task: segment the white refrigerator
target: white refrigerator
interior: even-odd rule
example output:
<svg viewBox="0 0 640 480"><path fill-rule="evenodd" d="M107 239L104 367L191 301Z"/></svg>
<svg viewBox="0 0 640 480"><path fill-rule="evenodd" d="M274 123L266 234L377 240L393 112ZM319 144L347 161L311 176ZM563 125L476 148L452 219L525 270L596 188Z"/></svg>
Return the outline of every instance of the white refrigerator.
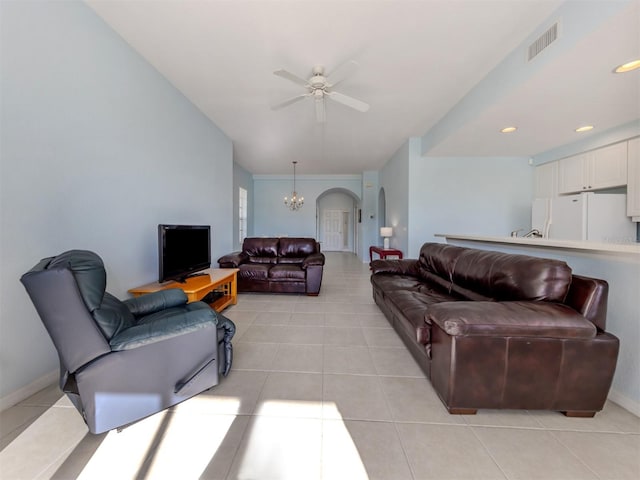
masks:
<svg viewBox="0 0 640 480"><path fill-rule="evenodd" d="M532 210L532 228L538 229L545 238L564 240L578 240L608 243L636 243L636 226L626 214L626 194L603 194L592 192L585 192L580 194L534 199Z"/></svg>

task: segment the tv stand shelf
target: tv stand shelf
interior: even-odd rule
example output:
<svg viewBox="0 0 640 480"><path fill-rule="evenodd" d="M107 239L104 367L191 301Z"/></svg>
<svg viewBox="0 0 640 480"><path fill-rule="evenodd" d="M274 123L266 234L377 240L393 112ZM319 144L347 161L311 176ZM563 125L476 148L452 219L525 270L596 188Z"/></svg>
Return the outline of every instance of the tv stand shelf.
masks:
<svg viewBox="0 0 640 480"><path fill-rule="evenodd" d="M135 297L165 289L178 288L183 290L187 296L189 302L198 301L204 299L211 291L220 292L223 294L209 304L215 311L220 312L230 305L235 305L237 302L237 273L239 269L231 269L227 268L223 269L210 268L203 271L201 275L188 277L184 283L173 281L164 282L164 283L155 282L128 290Z"/></svg>

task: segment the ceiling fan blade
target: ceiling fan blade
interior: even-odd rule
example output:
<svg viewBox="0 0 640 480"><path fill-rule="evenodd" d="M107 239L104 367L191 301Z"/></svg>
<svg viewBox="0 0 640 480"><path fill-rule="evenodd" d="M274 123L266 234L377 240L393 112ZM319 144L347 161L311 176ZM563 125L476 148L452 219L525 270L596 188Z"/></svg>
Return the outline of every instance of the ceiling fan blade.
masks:
<svg viewBox="0 0 640 480"><path fill-rule="evenodd" d="M342 94L338 92L325 92L332 100L345 105L361 112L367 112L370 108L368 104L364 102L349 96Z"/></svg>
<svg viewBox="0 0 640 480"><path fill-rule="evenodd" d="M303 94L289 99L278 104L272 106L270 110L278 110L285 107L297 102L311 95L309 94Z"/></svg>
<svg viewBox="0 0 640 480"><path fill-rule="evenodd" d="M316 119L318 123L324 123L326 119L325 110L324 97L319 97L321 98L316 98L315 101Z"/></svg>
<svg viewBox="0 0 640 480"><path fill-rule="evenodd" d="M336 86L344 80L354 72L358 68L358 63L352 60L345 62L340 65L330 73L327 76L328 81L331 86Z"/></svg>
<svg viewBox="0 0 640 480"><path fill-rule="evenodd" d="M303 86L308 87L308 81L288 71L283 69L280 69L272 72L277 76L287 79L295 83Z"/></svg>

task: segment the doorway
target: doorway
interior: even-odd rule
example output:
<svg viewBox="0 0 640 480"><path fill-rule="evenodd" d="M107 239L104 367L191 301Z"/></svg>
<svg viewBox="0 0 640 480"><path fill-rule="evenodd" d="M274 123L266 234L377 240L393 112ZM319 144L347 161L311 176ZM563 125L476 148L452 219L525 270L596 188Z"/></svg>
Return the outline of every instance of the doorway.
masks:
<svg viewBox="0 0 640 480"><path fill-rule="evenodd" d="M351 191L343 188L334 188L321 193L316 203L316 215L317 237L321 243L322 251L342 251L358 253L358 246L361 224L358 220L360 204L359 198Z"/></svg>
<svg viewBox="0 0 640 480"><path fill-rule="evenodd" d="M349 212L340 210L324 210L323 215L324 246L324 250L331 251L349 251Z"/></svg>

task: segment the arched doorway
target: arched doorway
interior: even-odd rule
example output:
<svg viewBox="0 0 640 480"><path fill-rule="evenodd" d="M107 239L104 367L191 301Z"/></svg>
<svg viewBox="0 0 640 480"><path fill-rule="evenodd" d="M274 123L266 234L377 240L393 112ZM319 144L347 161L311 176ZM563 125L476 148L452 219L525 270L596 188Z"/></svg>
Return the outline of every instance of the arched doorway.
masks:
<svg viewBox="0 0 640 480"><path fill-rule="evenodd" d="M358 253L358 249L360 230L360 198L350 190L343 188L332 188L319 195L316 202L316 235L322 246L322 251L344 251Z"/></svg>

